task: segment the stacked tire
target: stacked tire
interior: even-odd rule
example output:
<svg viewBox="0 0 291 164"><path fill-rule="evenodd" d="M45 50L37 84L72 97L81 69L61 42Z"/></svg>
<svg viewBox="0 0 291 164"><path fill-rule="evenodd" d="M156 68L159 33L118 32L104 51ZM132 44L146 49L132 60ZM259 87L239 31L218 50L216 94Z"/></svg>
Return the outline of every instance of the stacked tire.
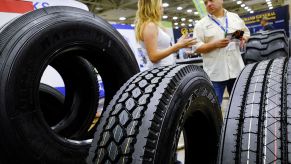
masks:
<svg viewBox="0 0 291 164"><path fill-rule="evenodd" d="M246 49L242 56L245 63L246 64L248 64L265 60L278 58L279 57L288 57L289 55L289 40L284 30L274 30L272 31L264 31L253 34L250 38L246 45Z"/></svg>

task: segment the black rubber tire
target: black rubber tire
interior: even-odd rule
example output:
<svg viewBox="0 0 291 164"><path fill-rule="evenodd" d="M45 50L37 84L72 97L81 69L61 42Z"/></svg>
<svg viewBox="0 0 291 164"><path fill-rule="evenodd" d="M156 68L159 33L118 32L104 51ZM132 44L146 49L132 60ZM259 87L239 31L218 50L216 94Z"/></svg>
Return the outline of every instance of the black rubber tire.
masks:
<svg viewBox="0 0 291 164"><path fill-rule="evenodd" d="M243 61L244 59L245 64L249 64L265 60L272 59L280 57L288 57L289 55L288 38L284 30L275 30L271 31L265 31L254 34L251 36L246 45L246 50L243 56Z"/></svg>
<svg viewBox="0 0 291 164"><path fill-rule="evenodd" d="M182 130L184 131L185 145L185 159L186 163L213 163L216 161L219 137L222 123L222 115L211 83L204 71L200 67L191 65L179 65L152 69L138 74L129 80L118 92L110 103L105 112L103 112L87 159L87 164L114 163L174 163L178 141Z"/></svg>
<svg viewBox="0 0 291 164"><path fill-rule="evenodd" d="M41 83L39 88L39 92L40 106L43 113L45 119L48 125L51 126L55 125L61 121L66 115L68 111L66 111L64 110L64 106L65 96L61 93L55 88L46 84Z"/></svg>
<svg viewBox="0 0 291 164"><path fill-rule="evenodd" d="M0 142L1 148L0 152L1 156L0 163L39 163L54 164L58 163L65 164L84 164L91 143L90 140L73 140L69 137L64 136L54 132L46 123L41 111L38 92L40 80L43 72L46 67L51 64L56 67L58 72L65 71L66 69L57 68L57 64L60 58L64 57L69 61L70 57L80 56L88 61L97 69L101 76L104 84L106 95L105 101L109 102L118 89L131 77L139 71L138 66L133 53L124 38L109 24L105 21L89 12L80 9L69 7L48 7L28 13L18 18L4 28L0 34L0 130ZM73 108L78 107L94 107L98 101L98 97L95 94L96 90L92 90L89 95L84 95L78 85L77 76L74 76L72 85L67 89L65 104ZM71 77L69 71L65 72L69 75L65 77ZM72 83L65 83L66 87ZM91 86L87 86L88 91ZM85 79L79 79L80 82ZM80 104L73 104L77 102Z"/></svg>
<svg viewBox="0 0 291 164"><path fill-rule="evenodd" d="M248 65L242 72L237 80L231 95L229 107L225 117L225 124L222 133L222 137L220 143L220 149L218 161L219 164L232 163L290 163L290 145L291 137L289 134L291 118L290 120L291 96L291 61L286 58L278 58L276 59L268 60L253 64Z"/></svg>

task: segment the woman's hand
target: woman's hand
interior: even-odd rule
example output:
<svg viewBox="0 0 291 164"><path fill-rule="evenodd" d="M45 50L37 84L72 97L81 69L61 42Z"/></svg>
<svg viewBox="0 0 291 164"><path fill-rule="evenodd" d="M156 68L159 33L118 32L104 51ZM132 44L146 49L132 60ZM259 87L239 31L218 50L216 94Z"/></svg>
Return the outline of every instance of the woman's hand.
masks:
<svg viewBox="0 0 291 164"><path fill-rule="evenodd" d="M197 42L198 41L194 38L188 38L186 37L188 36L184 35L182 36L178 39L178 40L176 44L179 48L179 49L182 48L189 48L193 46L191 45L195 45Z"/></svg>

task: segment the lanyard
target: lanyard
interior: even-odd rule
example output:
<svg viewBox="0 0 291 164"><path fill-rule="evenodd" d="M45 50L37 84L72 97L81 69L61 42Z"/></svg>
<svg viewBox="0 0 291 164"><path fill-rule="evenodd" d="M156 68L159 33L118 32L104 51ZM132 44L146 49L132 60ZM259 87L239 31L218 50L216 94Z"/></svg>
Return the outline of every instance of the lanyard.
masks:
<svg viewBox="0 0 291 164"><path fill-rule="evenodd" d="M226 15L226 24L225 22L226 26L225 29L219 22L209 15L207 16L214 22L224 31L225 37L227 36L228 30L228 18Z"/></svg>

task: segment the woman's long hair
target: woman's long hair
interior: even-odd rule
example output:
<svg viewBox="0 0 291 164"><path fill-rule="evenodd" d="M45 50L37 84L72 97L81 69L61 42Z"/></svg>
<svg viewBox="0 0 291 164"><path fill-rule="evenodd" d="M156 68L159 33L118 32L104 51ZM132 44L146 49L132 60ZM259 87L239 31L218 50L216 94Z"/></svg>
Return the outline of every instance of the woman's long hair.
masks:
<svg viewBox="0 0 291 164"><path fill-rule="evenodd" d="M138 0L138 9L136 13L135 28L135 34L137 41L141 41L142 39L142 35L144 24L149 23L147 22L152 22L158 25L160 24L161 16L161 1L163 0Z"/></svg>

